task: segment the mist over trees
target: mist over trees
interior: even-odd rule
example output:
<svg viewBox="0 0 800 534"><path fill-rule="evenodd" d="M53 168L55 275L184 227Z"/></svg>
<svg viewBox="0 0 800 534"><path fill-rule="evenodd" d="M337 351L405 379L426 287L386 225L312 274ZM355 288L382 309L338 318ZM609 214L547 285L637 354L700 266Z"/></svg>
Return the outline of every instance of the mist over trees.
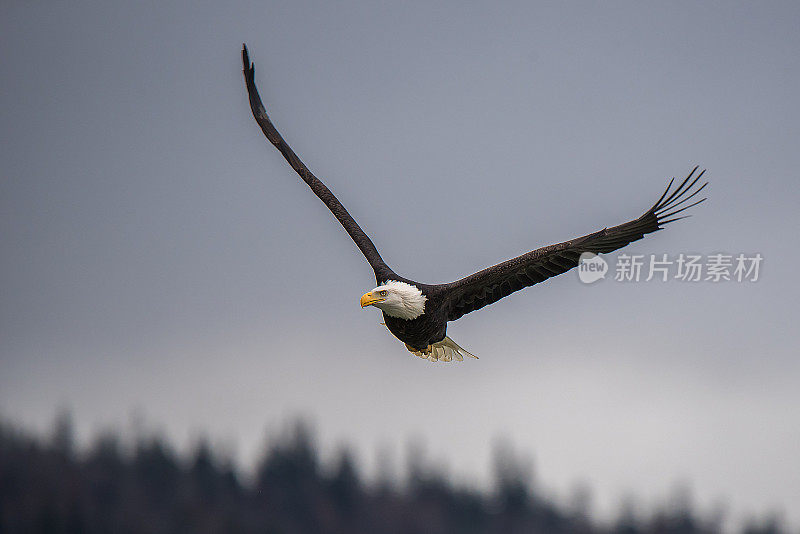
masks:
<svg viewBox="0 0 800 534"><path fill-rule="evenodd" d="M320 533L340 534L351 533L399 534L475 533L680 534L721 532L723 513L703 514L694 511L688 496L647 514L630 505L623 506L614 522L602 523L590 517L588 489L577 490L571 505L559 504L536 491L531 479L531 466L507 447L498 447L494 459L495 485L490 492L455 485L433 467L425 464L421 452L412 454L401 485L385 477L367 484L352 453L344 447L330 464L322 465L310 428L301 422L272 439L252 476L243 477L205 441L200 441L190 455L180 455L161 436L138 437L132 447L123 447L119 436L110 433L99 436L86 451L76 451L69 415L60 415L49 439L35 438L9 424L0 422L0 534L22 532L73 533L90 532L143 533L184 533L251 532L283 534ZM777 534L785 531L777 517L767 516L741 527L742 534Z"/></svg>

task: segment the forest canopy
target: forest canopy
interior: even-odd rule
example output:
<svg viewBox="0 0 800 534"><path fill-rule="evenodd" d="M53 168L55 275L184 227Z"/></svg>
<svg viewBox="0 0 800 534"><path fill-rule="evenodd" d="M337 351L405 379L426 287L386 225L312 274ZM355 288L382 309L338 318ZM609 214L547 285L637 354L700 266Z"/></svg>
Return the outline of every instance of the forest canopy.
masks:
<svg viewBox="0 0 800 534"><path fill-rule="evenodd" d="M625 505L609 525L590 517L588 490L570 506L555 502L537 492L531 481L530 465L507 448L499 447L495 455L495 486L489 491L457 486L419 458L412 457L401 482L384 479L367 484L352 453L345 447L330 465L322 465L310 426L300 421L281 434L272 437L254 473L243 476L205 441L200 441L190 454L181 455L161 436L137 437L132 447L123 447L121 437L110 432L100 436L84 451L76 451L69 415L61 414L48 438L34 437L7 423L0 422L0 533L27 532L133 532L156 533L186 532L351 533L401 534L420 533L581 533L586 534L719 533L725 520L723 512L697 513L687 497L647 513ZM743 534L764 534L785 532L778 515L765 515L740 527Z"/></svg>

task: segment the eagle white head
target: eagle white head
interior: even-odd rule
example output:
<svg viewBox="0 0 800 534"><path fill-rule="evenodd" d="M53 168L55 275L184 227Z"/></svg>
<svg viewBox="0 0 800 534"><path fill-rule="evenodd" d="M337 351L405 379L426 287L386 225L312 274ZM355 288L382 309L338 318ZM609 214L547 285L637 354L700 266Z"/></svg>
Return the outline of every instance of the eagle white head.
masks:
<svg viewBox="0 0 800 534"><path fill-rule="evenodd" d="M360 300L361 308L373 305L390 316L408 320L416 318L423 314L426 298L420 289L413 285L404 282L389 280L363 295Z"/></svg>

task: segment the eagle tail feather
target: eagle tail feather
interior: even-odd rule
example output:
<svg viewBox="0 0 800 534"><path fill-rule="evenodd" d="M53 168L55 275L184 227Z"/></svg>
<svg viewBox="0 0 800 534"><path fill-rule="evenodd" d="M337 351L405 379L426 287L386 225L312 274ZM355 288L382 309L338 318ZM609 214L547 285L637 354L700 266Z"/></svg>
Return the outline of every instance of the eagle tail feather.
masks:
<svg viewBox="0 0 800 534"><path fill-rule="evenodd" d="M465 355L466 356L477 359L478 357L464 349L447 336L442 341L432 344L424 350L417 351L409 349L415 356L434 362L438 361L449 362L454 360L459 361L463 361Z"/></svg>

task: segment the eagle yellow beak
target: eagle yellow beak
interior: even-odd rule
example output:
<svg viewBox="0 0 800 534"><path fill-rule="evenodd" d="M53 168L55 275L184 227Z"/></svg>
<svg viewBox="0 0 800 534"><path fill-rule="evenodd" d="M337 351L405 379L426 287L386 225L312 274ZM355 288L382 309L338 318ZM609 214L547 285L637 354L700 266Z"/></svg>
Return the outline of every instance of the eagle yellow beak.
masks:
<svg viewBox="0 0 800 534"><path fill-rule="evenodd" d="M362 308L376 303L385 300L385 298L375 297L372 292L368 292L363 295L360 300L360 304Z"/></svg>

